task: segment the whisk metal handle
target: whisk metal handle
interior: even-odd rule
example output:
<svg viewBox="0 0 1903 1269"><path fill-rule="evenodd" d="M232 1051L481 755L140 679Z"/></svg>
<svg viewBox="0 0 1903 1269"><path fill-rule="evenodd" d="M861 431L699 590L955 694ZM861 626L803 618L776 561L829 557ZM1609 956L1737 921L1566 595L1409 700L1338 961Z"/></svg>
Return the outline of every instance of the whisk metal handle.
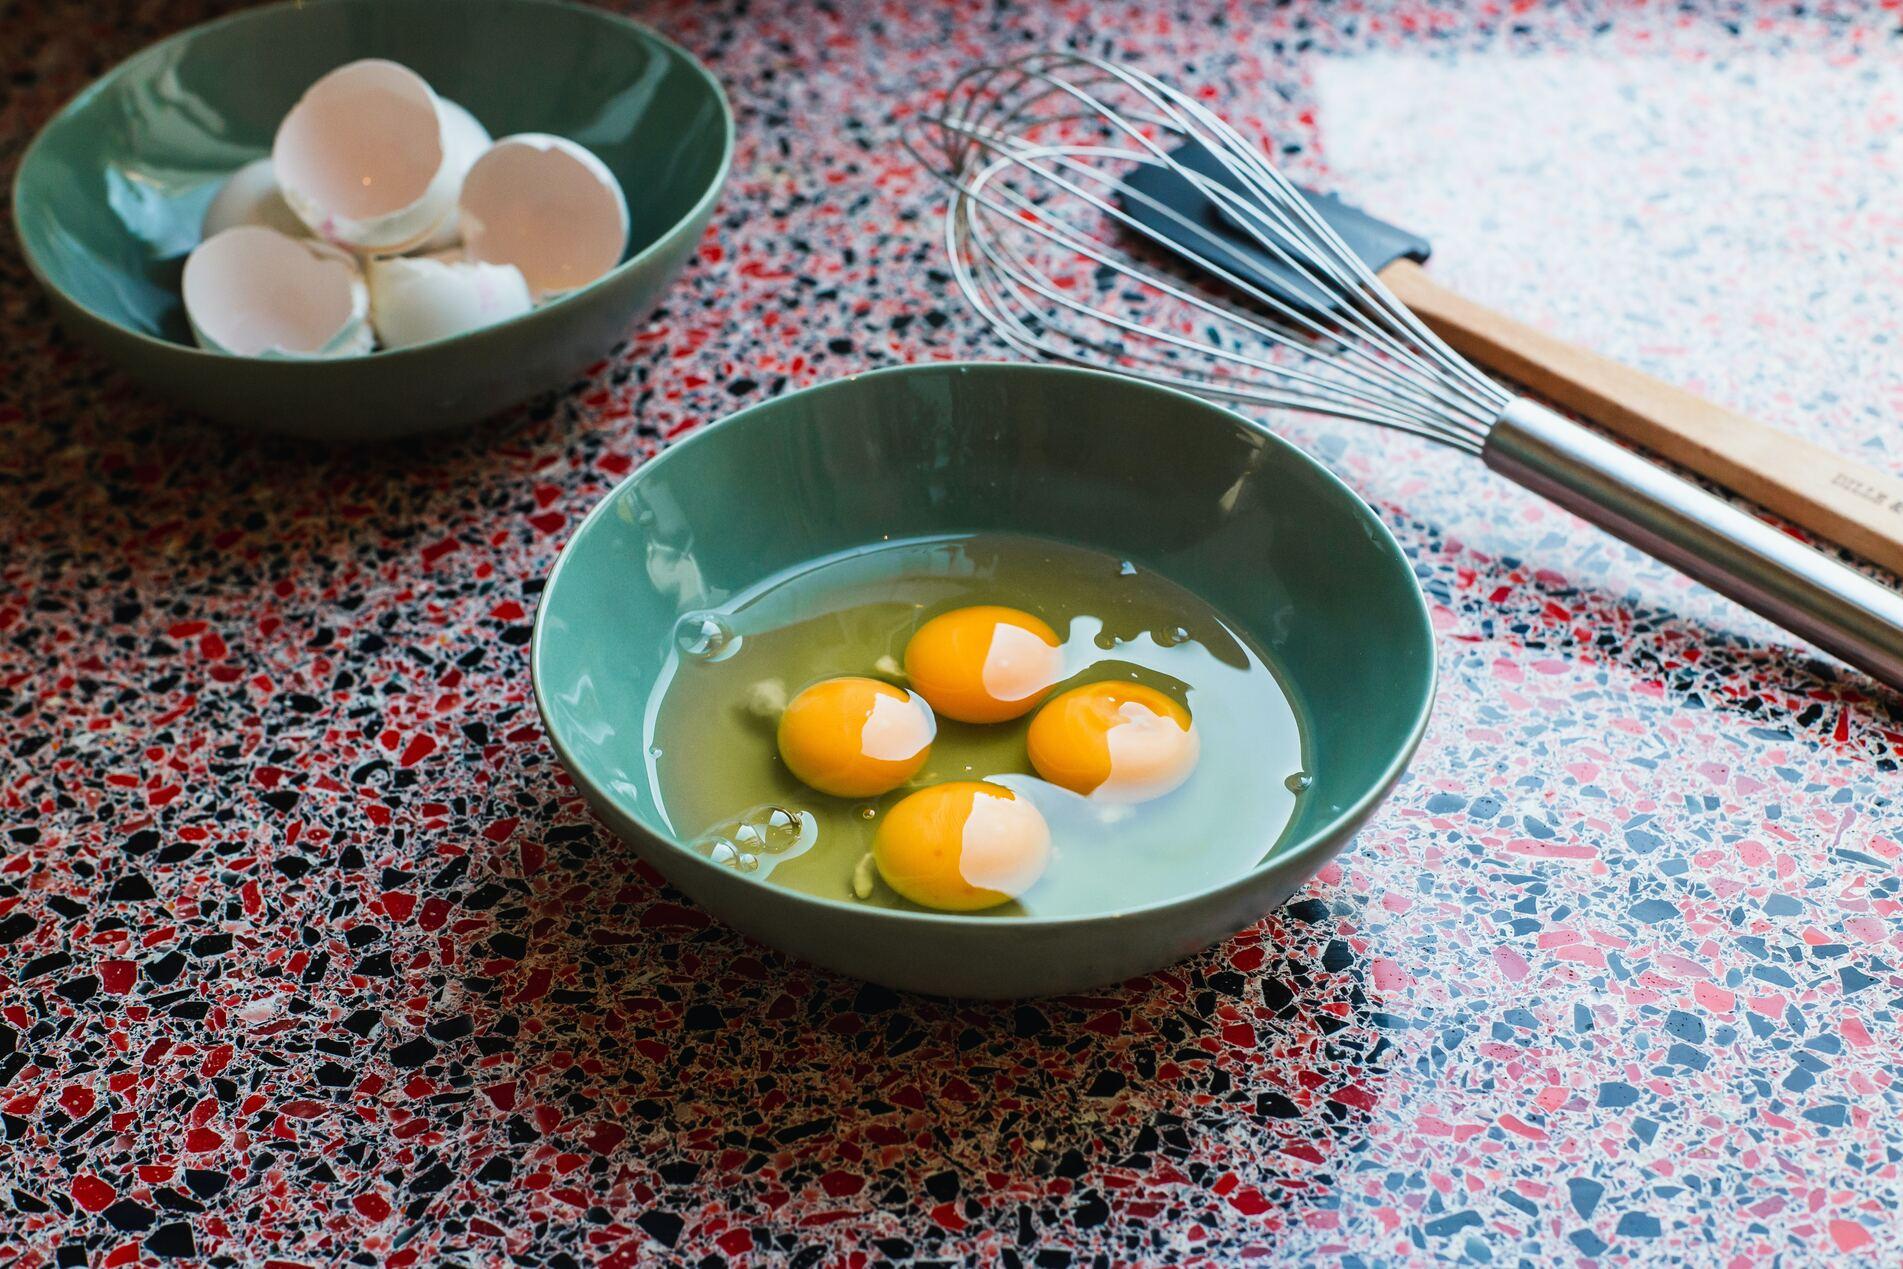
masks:
<svg viewBox="0 0 1903 1269"><path fill-rule="evenodd" d="M1808 547L1712 495L1526 398L1515 398L1488 433L1482 455L1487 466L1604 529L1888 685L1903 691L1903 596Z"/></svg>

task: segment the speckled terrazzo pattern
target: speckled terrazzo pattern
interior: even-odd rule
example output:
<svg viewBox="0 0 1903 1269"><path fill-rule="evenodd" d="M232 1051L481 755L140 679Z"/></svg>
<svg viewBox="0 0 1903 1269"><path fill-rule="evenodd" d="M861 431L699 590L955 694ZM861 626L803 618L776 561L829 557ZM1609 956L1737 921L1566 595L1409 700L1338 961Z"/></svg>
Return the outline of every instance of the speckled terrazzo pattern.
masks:
<svg viewBox="0 0 1903 1269"><path fill-rule="evenodd" d="M0 262L0 1008L0 1261L15 1263L691 1264L1394 1262L1896 1263L1903 1258L1899 1004L1903 999L1903 712L1755 621L1456 458L1309 419L1278 420L1371 498L1415 557L1441 633L1442 700L1414 772L1356 845L1279 915L1202 958L1099 995L992 1008L901 998L793 965L715 926L604 838L556 767L528 701L525 645L539 577L591 502L666 440L745 401L869 365L998 353L936 270L938 199L891 144L895 121L956 63L1081 33L1168 75L1191 74L1290 146L1285 157L1435 234L1437 273L1481 297L1899 470L1898 224L1898 10L1718 5L1604 15L1570 6L1266 8L676 5L645 11L727 81L742 123L734 180L704 246L662 314L552 407L426 452L333 454L246 443L155 406L55 334L9 239ZM210 9L150 0L0 16L10 71L0 117L6 171L37 124L103 66ZM1357 124L1357 84L1428 94L1448 76L1463 89L1458 118L1513 120L1514 146L1466 148L1446 121L1423 125L1421 162ZM1553 101L1586 56L1620 56L1583 77L1607 97L1604 131L1582 149ZM1374 79L1354 68L1371 53L1446 60ZM1794 182L1820 187L1827 212L1789 195Z"/></svg>

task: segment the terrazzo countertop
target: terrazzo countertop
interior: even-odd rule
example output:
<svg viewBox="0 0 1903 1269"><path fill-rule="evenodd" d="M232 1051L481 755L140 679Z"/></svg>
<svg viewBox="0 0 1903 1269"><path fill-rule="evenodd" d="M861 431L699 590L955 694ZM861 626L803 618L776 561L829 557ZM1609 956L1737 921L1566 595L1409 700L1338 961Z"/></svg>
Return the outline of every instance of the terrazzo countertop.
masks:
<svg viewBox="0 0 1903 1269"><path fill-rule="evenodd" d="M1482 6L770 4L732 0L641 9L724 79L740 117L735 174L703 246L661 313L559 400L474 436L386 453L251 444L155 404L55 332L7 234L0 323L0 1263L688 1264L1409 1262L1898 1264L1903 1258L1901 706L1765 625L1454 455L1308 417L1270 421L1330 463L1381 512L1415 560L1439 633L1441 701L1413 771L1356 843L1281 912L1200 958L1097 994L998 1007L902 997L796 965L719 927L606 836L559 771L530 703L525 645L539 585L569 530L610 485L682 433L764 396L871 366L1002 353L940 272L939 195L893 144L897 121L965 62L1069 38L1204 86L1228 112L1273 135L1288 166L1434 237L1436 275L1478 298L1893 471L1903 471L1903 21L1895 5ZM0 161L108 64L220 5L110 0L4 10Z"/></svg>

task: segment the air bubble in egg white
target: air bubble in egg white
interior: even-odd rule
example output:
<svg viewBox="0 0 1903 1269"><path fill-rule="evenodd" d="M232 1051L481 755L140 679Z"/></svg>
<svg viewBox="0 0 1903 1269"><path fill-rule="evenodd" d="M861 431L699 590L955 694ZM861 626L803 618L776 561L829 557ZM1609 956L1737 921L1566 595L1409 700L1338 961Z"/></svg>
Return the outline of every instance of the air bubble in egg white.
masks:
<svg viewBox="0 0 1903 1269"><path fill-rule="evenodd" d="M695 843L696 850L711 861L722 866L734 866L741 853L731 840L716 834L701 839Z"/></svg>
<svg viewBox="0 0 1903 1269"><path fill-rule="evenodd" d="M1288 776L1284 782L1285 786L1290 792L1299 794L1307 790L1312 784L1313 778L1309 773L1298 771Z"/></svg>
<svg viewBox="0 0 1903 1269"><path fill-rule="evenodd" d="M730 657L740 649L741 638L721 616L709 612L695 612L684 615L675 626L676 642L683 655L695 660L717 663Z"/></svg>
<svg viewBox="0 0 1903 1269"><path fill-rule="evenodd" d="M734 866L740 872L753 872L758 870L760 862L756 855L749 853L740 853L735 861Z"/></svg>
<svg viewBox="0 0 1903 1269"><path fill-rule="evenodd" d="M757 849L765 853L779 855L802 843L808 827L807 817L802 812L777 806L768 806L751 813L745 827L758 844Z"/></svg>

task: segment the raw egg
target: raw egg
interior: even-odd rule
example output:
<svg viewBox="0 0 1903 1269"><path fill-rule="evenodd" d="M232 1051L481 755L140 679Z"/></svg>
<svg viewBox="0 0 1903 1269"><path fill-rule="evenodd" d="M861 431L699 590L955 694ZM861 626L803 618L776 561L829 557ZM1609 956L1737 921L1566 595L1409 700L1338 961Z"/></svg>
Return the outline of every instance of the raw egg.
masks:
<svg viewBox="0 0 1903 1269"><path fill-rule="evenodd" d="M988 605L962 608L939 615L918 628L905 649L904 669L912 684L939 714L966 723L995 723L1018 717L1032 710L1056 682L1064 677L1063 653L1055 632L1043 621L1018 609Z"/></svg>
<svg viewBox="0 0 1903 1269"><path fill-rule="evenodd" d="M1041 877L1050 859L1050 831L1041 813L1027 800L999 785L967 780L937 785L910 794L888 810L875 834L872 856L881 876L894 891L919 905L946 911L973 911L993 907L1022 895Z"/></svg>
<svg viewBox="0 0 1903 1269"><path fill-rule="evenodd" d="M1199 758L1200 741L1188 711L1174 699L1150 687L1127 681L1100 681L1067 691L1048 702L1033 719L1026 738L1030 761L1041 778L1078 793L1117 802L1142 802L1172 791L1187 779Z"/></svg>
<svg viewBox="0 0 1903 1269"><path fill-rule="evenodd" d="M926 761L936 730L934 716L921 695L863 676L827 679L803 689L788 704L778 726L778 748L791 774L816 790L841 797L872 797L893 789L915 775Z"/></svg>

